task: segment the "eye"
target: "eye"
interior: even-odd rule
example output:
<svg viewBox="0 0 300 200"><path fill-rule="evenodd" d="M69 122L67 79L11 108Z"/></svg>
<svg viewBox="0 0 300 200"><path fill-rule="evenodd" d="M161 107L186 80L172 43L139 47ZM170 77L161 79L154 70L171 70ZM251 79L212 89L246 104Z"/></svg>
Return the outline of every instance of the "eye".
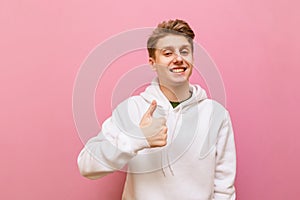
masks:
<svg viewBox="0 0 300 200"><path fill-rule="evenodd" d="M164 56L168 57L172 55L174 53L171 51L164 51L163 54Z"/></svg>
<svg viewBox="0 0 300 200"><path fill-rule="evenodd" d="M184 56L187 56L189 54L189 50L188 49L184 49L180 51L180 54Z"/></svg>

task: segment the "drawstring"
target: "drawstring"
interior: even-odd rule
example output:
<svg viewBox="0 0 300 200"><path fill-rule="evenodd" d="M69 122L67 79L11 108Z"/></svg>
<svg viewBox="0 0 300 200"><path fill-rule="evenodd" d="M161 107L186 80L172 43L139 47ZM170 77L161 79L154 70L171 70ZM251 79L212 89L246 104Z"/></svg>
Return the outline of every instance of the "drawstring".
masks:
<svg viewBox="0 0 300 200"><path fill-rule="evenodd" d="M166 175L163 164L163 153L164 149L162 149L161 152L161 163L160 161L161 166L161 170L165 178L166 176ZM168 111L165 117L167 119L168 119L169 113L169 111Z"/></svg>
<svg viewBox="0 0 300 200"><path fill-rule="evenodd" d="M167 157L168 167L172 175L173 177L174 175L174 173L172 168L170 164L169 157L168 153L166 153ZM166 175L162 162L163 164L163 154L161 150L161 169L164 176L165 178L166 176Z"/></svg>
<svg viewBox="0 0 300 200"><path fill-rule="evenodd" d="M172 136L171 137L171 141L170 145L172 145L175 133L176 133L177 125L179 118L180 115L182 110L182 106L180 104L179 106L179 110L177 115L176 116L175 124ZM170 163L170 160L168 150L166 150L166 154L168 166L169 169L171 174L173 175L171 176L174 176L174 172L172 167ZM161 166L163 162L163 154L161 151ZM166 176L165 172L162 165L162 172L166 178Z"/></svg>
<svg viewBox="0 0 300 200"><path fill-rule="evenodd" d="M163 155L161 150L161 169L164 176L165 178L166 176L163 165L162 162L163 164Z"/></svg>
<svg viewBox="0 0 300 200"><path fill-rule="evenodd" d="M174 173L172 168L170 164L168 152L167 153L167 157L168 167L172 175L173 177L174 175Z"/></svg>

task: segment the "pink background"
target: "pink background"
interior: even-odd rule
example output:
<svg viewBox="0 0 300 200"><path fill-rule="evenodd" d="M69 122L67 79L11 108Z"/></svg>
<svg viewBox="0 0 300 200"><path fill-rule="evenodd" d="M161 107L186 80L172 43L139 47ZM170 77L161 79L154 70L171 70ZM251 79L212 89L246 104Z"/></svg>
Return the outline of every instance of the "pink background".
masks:
<svg viewBox="0 0 300 200"><path fill-rule="evenodd" d="M153 27L159 22L166 19L181 18L187 20L197 34L196 41L203 45L216 63L222 75L227 95L227 107L230 111L235 131L238 159L238 167L236 184L238 200L274 200L299 199L300 162L299 107L300 94L298 90L300 69L300 28L299 1L272 0L258 1L219 0L213 1L165 1L151 0L148 4L141 1L86 1L80 0L48 1L29 0L25 1L2 1L0 3L0 53L1 57L0 64L1 105L0 118L0 155L1 161L0 179L0 199L43 199L47 200L58 199L87 200L106 199L120 199L125 176L121 171L95 181L91 181L80 176L76 164L77 155L83 146L75 127L72 114L72 91L76 75L82 62L95 46L114 34L134 28ZM110 109L98 111L99 122L109 115Z"/></svg>

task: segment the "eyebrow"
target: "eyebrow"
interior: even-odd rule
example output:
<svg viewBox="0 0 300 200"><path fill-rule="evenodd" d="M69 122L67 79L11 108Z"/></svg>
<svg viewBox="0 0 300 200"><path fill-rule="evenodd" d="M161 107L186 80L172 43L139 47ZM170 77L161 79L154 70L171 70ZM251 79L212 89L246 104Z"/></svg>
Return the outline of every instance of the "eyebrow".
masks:
<svg viewBox="0 0 300 200"><path fill-rule="evenodd" d="M161 50L168 49L174 49L174 46L164 46L166 47L156 48ZM185 48L190 48L192 47L188 44L180 46L180 49Z"/></svg>

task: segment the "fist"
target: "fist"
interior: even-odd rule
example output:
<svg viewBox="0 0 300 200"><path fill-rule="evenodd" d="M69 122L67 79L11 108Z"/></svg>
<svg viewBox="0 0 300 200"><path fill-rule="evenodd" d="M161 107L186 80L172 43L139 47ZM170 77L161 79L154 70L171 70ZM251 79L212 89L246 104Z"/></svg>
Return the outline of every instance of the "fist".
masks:
<svg viewBox="0 0 300 200"><path fill-rule="evenodd" d="M167 143L167 132L166 119L162 117L158 118L153 117L153 114L157 106L157 104L155 100L153 100L150 106L143 116L140 122L140 127L149 144L151 148L154 147L162 147L166 145Z"/></svg>

